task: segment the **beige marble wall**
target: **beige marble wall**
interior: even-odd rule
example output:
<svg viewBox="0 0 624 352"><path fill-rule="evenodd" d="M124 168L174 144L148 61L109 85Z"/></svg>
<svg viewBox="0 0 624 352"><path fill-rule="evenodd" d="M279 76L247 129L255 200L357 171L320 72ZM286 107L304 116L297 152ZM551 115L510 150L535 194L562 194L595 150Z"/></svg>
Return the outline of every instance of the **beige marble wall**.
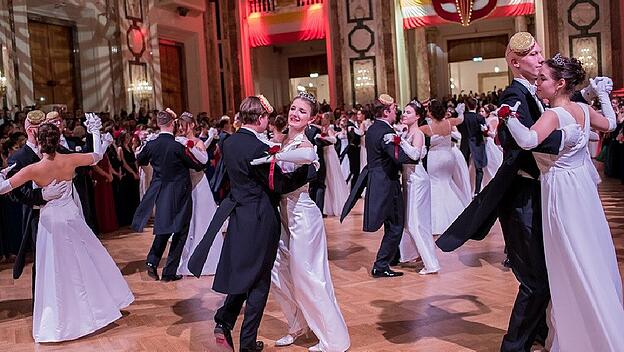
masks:
<svg viewBox="0 0 624 352"><path fill-rule="evenodd" d="M586 3L577 4L573 7L574 0L557 0L557 17L556 15L559 49L565 56L574 56L579 57L580 51L573 52L573 48L570 45L570 37L581 34L597 34L600 39L600 60L596 60L598 54L589 49L589 54L592 58L584 60L589 63L585 68L589 77L601 74L609 76L612 74L611 27L610 0L591 0L592 4ZM579 30L572 25L569 20L569 11L571 16L572 21L578 25L592 27L585 30ZM592 24L597 17L596 24ZM550 20L554 20L551 15Z"/></svg>

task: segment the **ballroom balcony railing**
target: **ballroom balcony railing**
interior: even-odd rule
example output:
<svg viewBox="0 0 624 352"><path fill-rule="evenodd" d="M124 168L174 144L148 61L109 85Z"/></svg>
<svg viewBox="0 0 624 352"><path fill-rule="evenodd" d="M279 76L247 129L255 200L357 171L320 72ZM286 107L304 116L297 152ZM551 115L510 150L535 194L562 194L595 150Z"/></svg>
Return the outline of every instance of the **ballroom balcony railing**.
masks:
<svg viewBox="0 0 624 352"><path fill-rule="evenodd" d="M323 2L323 0L297 0L297 6L301 7L302 6L306 6L316 4L322 4Z"/></svg>
<svg viewBox="0 0 624 352"><path fill-rule="evenodd" d="M249 0L249 13L266 12L270 12L275 11L275 0Z"/></svg>
<svg viewBox="0 0 624 352"><path fill-rule="evenodd" d="M280 12L281 10L288 11L295 11L299 8L311 5L318 4L322 4L324 0L249 0L249 12L253 13Z"/></svg>

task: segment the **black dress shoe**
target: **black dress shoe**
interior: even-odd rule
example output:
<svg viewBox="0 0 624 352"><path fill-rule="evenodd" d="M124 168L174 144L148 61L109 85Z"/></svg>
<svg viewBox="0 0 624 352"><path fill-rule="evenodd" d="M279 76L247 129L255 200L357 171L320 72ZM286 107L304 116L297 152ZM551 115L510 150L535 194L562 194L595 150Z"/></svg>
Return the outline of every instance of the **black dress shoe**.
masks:
<svg viewBox="0 0 624 352"><path fill-rule="evenodd" d="M255 352L262 351L264 347L264 343L261 341L256 341L256 345L255 348L243 348L242 347L241 352Z"/></svg>
<svg viewBox="0 0 624 352"><path fill-rule="evenodd" d="M401 272L394 271L389 268L382 270L377 269L373 268L371 272L371 275L375 278L390 277L394 277L403 276L404 274L405 273Z"/></svg>
<svg viewBox="0 0 624 352"><path fill-rule="evenodd" d="M157 281L160 280L157 270L157 267L150 263L146 263L147 272L148 276L152 278Z"/></svg>
<svg viewBox="0 0 624 352"><path fill-rule="evenodd" d="M216 344L223 347L228 348L234 352L234 347L232 338L230 330L225 325L217 323L214 330L214 335L216 342Z"/></svg>
<svg viewBox="0 0 624 352"><path fill-rule="evenodd" d="M184 277L181 275L162 275L162 277L161 281L167 282L171 281L175 281L180 280Z"/></svg>

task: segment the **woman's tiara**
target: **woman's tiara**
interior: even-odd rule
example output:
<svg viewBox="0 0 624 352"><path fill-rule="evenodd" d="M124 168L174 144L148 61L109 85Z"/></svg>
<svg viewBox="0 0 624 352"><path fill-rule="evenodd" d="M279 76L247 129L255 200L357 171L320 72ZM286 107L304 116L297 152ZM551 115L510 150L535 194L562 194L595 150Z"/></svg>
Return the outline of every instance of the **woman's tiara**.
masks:
<svg viewBox="0 0 624 352"><path fill-rule="evenodd" d="M562 57L561 53L557 53L552 59L554 63L558 66L564 66L565 64L565 62L563 56Z"/></svg>
<svg viewBox="0 0 624 352"><path fill-rule="evenodd" d="M309 101L316 105L317 101L314 95L305 91L302 91L298 93L298 97Z"/></svg>

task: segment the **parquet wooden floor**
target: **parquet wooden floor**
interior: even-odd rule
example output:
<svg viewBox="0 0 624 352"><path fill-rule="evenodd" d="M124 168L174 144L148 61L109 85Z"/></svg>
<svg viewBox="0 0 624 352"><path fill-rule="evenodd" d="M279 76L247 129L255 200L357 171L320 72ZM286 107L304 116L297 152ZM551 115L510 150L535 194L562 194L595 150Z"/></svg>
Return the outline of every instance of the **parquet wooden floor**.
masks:
<svg viewBox="0 0 624 352"><path fill-rule="evenodd" d="M506 327L517 288L513 274L500 264L504 258L502 237L498 225L485 241L470 243L454 253L438 253L442 268L440 275L422 276L416 274L420 267L404 268L405 277L389 279L371 279L369 271L381 238L381 233L369 234L361 232L361 203L341 226L336 218L326 219L329 242L329 257L337 297L350 332L353 351L497 351ZM137 299L124 313L124 317L103 330L73 342L37 345L32 340L30 265L21 280L12 280L10 265L4 264L0 267L0 351L128 351L215 351L212 333L214 325L212 318L223 297L210 290L212 278L188 278L172 283L154 282L145 274L143 263L152 239L151 232L137 234L120 231L103 237L102 241L122 271ZM624 187L618 181L606 179L599 189L613 234L620 266L624 260ZM271 297L266 309L259 336L267 345L266 351L305 351L317 341L309 339L287 348L274 348L272 342L286 333L286 326L277 302ZM238 327L233 333L237 343Z"/></svg>

